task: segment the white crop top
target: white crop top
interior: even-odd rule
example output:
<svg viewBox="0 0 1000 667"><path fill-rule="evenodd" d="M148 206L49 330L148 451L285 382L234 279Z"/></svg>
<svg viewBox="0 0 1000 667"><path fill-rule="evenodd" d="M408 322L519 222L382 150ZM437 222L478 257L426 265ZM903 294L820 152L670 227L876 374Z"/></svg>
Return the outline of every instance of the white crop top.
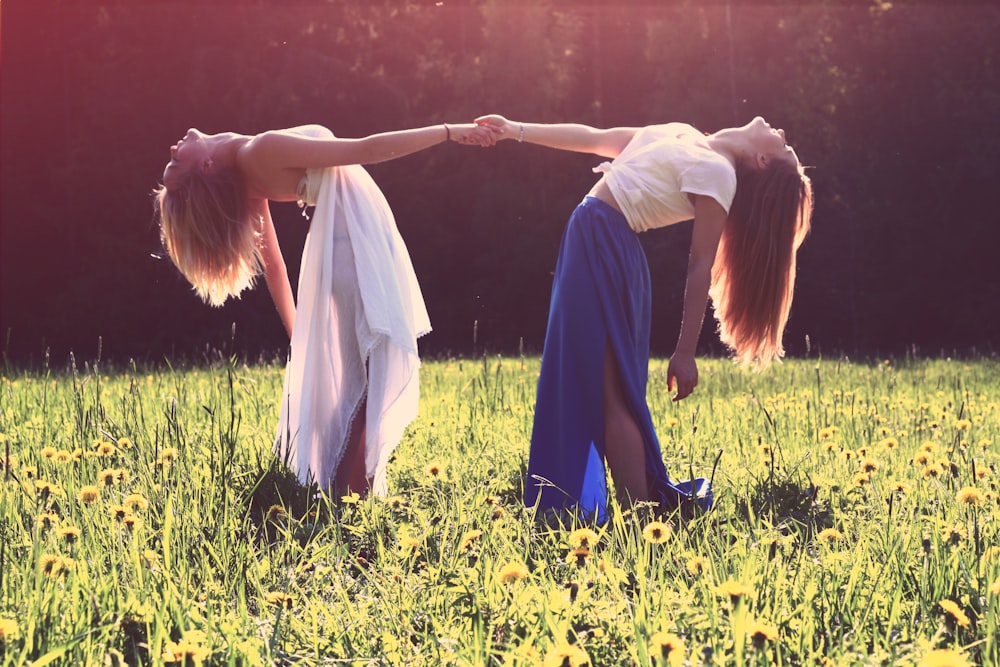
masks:
<svg viewBox="0 0 1000 667"><path fill-rule="evenodd" d="M704 145L705 136L692 126L681 122L640 128L618 157L595 168L595 172L604 173L607 184L632 229L641 232L694 218L694 207L688 194L708 196L716 200L728 214L736 189L736 171L727 159Z"/></svg>

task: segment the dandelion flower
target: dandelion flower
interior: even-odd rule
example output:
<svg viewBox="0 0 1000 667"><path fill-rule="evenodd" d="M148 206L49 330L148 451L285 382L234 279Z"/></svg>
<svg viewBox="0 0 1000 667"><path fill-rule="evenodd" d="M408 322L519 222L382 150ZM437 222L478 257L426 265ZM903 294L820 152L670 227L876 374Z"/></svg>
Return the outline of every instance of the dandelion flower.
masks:
<svg viewBox="0 0 1000 667"><path fill-rule="evenodd" d="M667 428L672 428L677 427L680 423L679 419L675 417L668 417L665 422Z"/></svg>
<svg viewBox="0 0 1000 667"><path fill-rule="evenodd" d="M108 457L112 456L116 450L115 446L111 443L107 441L97 441L94 446L94 450L99 456Z"/></svg>
<svg viewBox="0 0 1000 667"><path fill-rule="evenodd" d="M959 524L955 524L945 529L946 542L954 546L958 545L963 540L967 537L967 531L963 525Z"/></svg>
<svg viewBox="0 0 1000 667"><path fill-rule="evenodd" d="M156 552L150 549L145 549L142 554L143 559L146 561L147 565L151 566L156 564L158 560L159 556Z"/></svg>
<svg viewBox="0 0 1000 667"><path fill-rule="evenodd" d="M268 604L290 610L293 605L293 597L285 592L277 591L273 591L266 594L265 599Z"/></svg>
<svg viewBox="0 0 1000 667"><path fill-rule="evenodd" d="M871 482L871 474L864 472L859 472L853 476L852 480L852 484L857 487L861 487L866 485Z"/></svg>
<svg viewBox="0 0 1000 667"><path fill-rule="evenodd" d="M468 551L472 546L483 534L482 530L476 529L465 532L459 544L459 551L462 552Z"/></svg>
<svg viewBox="0 0 1000 667"><path fill-rule="evenodd" d="M755 646L760 647L766 642L773 642L777 640L779 635L777 627L756 621L749 626L748 632Z"/></svg>
<svg viewBox="0 0 1000 667"><path fill-rule="evenodd" d="M146 510L149 506L149 502L141 493L131 493L123 500L123 505L131 509L141 509Z"/></svg>
<svg viewBox="0 0 1000 667"><path fill-rule="evenodd" d="M159 458L161 462L165 463L169 463L177 459L179 455L179 450L174 447L169 447L162 450Z"/></svg>
<svg viewBox="0 0 1000 667"><path fill-rule="evenodd" d="M687 560L686 567L689 573L696 576L701 574L707 569L707 561L705 557L701 556L694 556Z"/></svg>
<svg viewBox="0 0 1000 667"><path fill-rule="evenodd" d="M835 427L827 427L820 429L818 436L820 440L826 440L831 439L836 432Z"/></svg>
<svg viewBox="0 0 1000 667"><path fill-rule="evenodd" d="M600 538L596 532L588 528L580 528L571 532L568 539L569 544L573 548L590 548L596 545Z"/></svg>
<svg viewBox="0 0 1000 667"><path fill-rule="evenodd" d="M73 544L78 540L82 533L80 528L73 526L65 526L57 530L57 536L69 544Z"/></svg>
<svg viewBox="0 0 1000 667"><path fill-rule="evenodd" d="M205 658L209 657L211 650L183 638L180 642L167 642L162 655L163 663L172 664L180 663L184 665L201 665Z"/></svg>
<svg viewBox="0 0 1000 667"><path fill-rule="evenodd" d="M944 472L940 465L941 464L933 463L926 466L925 467L922 472L922 476L926 479L932 479L937 478Z"/></svg>
<svg viewBox="0 0 1000 667"><path fill-rule="evenodd" d="M888 437L883 439L879 442L879 446L888 449L895 449L899 444L897 439L893 437Z"/></svg>
<svg viewBox="0 0 1000 667"><path fill-rule="evenodd" d="M122 518L122 522L127 529L133 530L141 526L142 522L141 518L131 514Z"/></svg>
<svg viewBox="0 0 1000 667"><path fill-rule="evenodd" d="M900 480L895 480L890 484L890 488L892 492L899 494L908 494L912 490L912 486L908 482Z"/></svg>
<svg viewBox="0 0 1000 667"><path fill-rule="evenodd" d="M650 638L649 643L649 651L651 655L662 657L662 664L674 667L680 667L684 662L686 655L686 647L685 643L681 638L674 634L661 631L653 634Z"/></svg>
<svg viewBox="0 0 1000 667"><path fill-rule="evenodd" d="M60 556L51 554L43 554L39 560L39 568L42 573L48 576L56 576L63 568L63 560Z"/></svg>
<svg viewBox="0 0 1000 667"><path fill-rule="evenodd" d="M46 446L41 449L40 453L43 458L48 459L52 459L56 456L57 452L56 448L52 446Z"/></svg>
<svg viewBox="0 0 1000 667"><path fill-rule="evenodd" d="M60 450L54 455L54 460L60 463L66 463L73 460L73 455L68 451L64 450Z"/></svg>
<svg viewBox="0 0 1000 667"><path fill-rule="evenodd" d="M959 651L948 649L934 649L925 654L917 664L917 667L969 667L970 664L964 654Z"/></svg>
<svg viewBox="0 0 1000 667"><path fill-rule="evenodd" d="M390 508L396 511L404 509L406 505L406 502L404 498L400 496L392 496L386 501Z"/></svg>
<svg viewBox="0 0 1000 667"><path fill-rule="evenodd" d="M134 443L130 438L126 437L122 437L117 440L117 445L120 449L125 450L129 450L134 447Z"/></svg>
<svg viewBox="0 0 1000 667"><path fill-rule="evenodd" d="M590 664L590 659L586 652L581 648L575 645L566 643L555 646L546 656L543 663L543 667L581 667Z"/></svg>
<svg viewBox="0 0 1000 667"><path fill-rule="evenodd" d="M426 466L425 471L426 475L436 480L444 479L446 468L444 464L437 462L432 462Z"/></svg>
<svg viewBox="0 0 1000 667"><path fill-rule="evenodd" d="M114 469L104 469L98 473L98 480L102 486L110 487L115 484L117 477L117 471Z"/></svg>
<svg viewBox="0 0 1000 667"><path fill-rule="evenodd" d="M954 422L954 428L959 431L966 431L970 429L972 425L971 421L967 419L959 419Z"/></svg>
<svg viewBox="0 0 1000 667"><path fill-rule="evenodd" d="M584 566L591 554L590 550L584 547L580 547L571 551L567 556L567 563L576 565L580 567Z"/></svg>
<svg viewBox="0 0 1000 667"><path fill-rule="evenodd" d="M920 450L929 454L936 452L939 446L936 442L932 441L926 441L921 445Z"/></svg>
<svg viewBox="0 0 1000 667"><path fill-rule="evenodd" d="M718 593L729 597L732 603L736 604L745 597L752 597L754 593L754 589L747 585L730 579L716 588Z"/></svg>
<svg viewBox="0 0 1000 667"><path fill-rule="evenodd" d="M970 623L970 619L968 617L958 604L948 599L944 599L939 602L939 606L943 609L947 617L951 619L956 625L963 627L968 627Z"/></svg>
<svg viewBox="0 0 1000 667"><path fill-rule="evenodd" d="M916 454L913 459L914 465L919 466L925 466L931 462L931 457L930 453L925 451L921 451Z"/></svg>
<svg viewBox="0 0 1000 667"><path fill-rule="evenodd" d="M37 515L36 520L37 525L44 530L54 527L58 520L58 515L52 512L46 512L41 514Z"/></svg>
<svg viewBox="0 0 1000 667"><path fill-rule="evenodd" d="M92 504L100 499L100 490L97 486L91 485L84 485L77 494L78 501L82 504L88 505Z"/></svg>
<svg viewBox="0 0 1000 667"><path fill-rule="evenodd" d="M341 497L341 503L349 505L356 505L360 502L361 498L360 494L357 492L350 493Z"/></svg>
<svg viewBox="0 0 1000 667"><path fill-rule="evenodd" d="M653 521L643 528L642 535L645 540L654 544L660 544L666 541L670 538L672 531L669 525L658 521Z"/></svg>
<svg viewBox="0 0 1000 667"><path fill-rule="evenodd" d="M509 563L500 568L498 572L498 578L503 583L508 583L527 578L529 574L528 570L524 564L515 562Z"/></svg>
<svg viewBox="0 0 1000 667"><path fill-rule="evenodd" d="M970 506L978 506L984 504L986 500L985 495L977 488L973 486L966 486L959 491L956 496L958 503Z"/></svg>
<svg viewBox="0 0 1000 667"><path fill-rule="evenodd" d="M13 619L2 618L0 621L0 644L3 644L11 640L16 639L19 635L19 629L17 621Z"/></svg>
<svg viewBox="0 0 1000 667"><path fill-rule="evenodd" d="M37 476L37 466L24 466L20 469L23 475L26 479L35 479Z"/></svg>
<svg viewBox="0 0 1000 667"><path fill-rule="evenodd" d="M865 473L873 473L877 471L880 466L878 462L869 458L867 458L861 461L860 467L861 471Z"/></svg>
<svg viewBox="0 0 1000 667"><path fill-rule="evenodd" d="M817 539L822 542L830 544L842 540L844 537L841 531L835 528L827 528L817 533Z"/></svg>

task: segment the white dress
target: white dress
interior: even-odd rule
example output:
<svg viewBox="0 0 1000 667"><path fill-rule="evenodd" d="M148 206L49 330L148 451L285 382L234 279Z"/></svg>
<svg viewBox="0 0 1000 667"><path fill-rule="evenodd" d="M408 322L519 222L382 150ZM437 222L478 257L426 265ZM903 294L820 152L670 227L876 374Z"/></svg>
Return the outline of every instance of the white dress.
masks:
<svg viewBox="0 0 1000 667"><path fill-rule="evenodd" d="M367 476L373 480L372 493L385 496L387 460L417 412L419 394L417 338L430 331L430 322L411 262L384 195L362 166L353 165L309 170L300 185L300 199L315 207L303 252L290 354L285 375L283 397L276 446L303 483L331 484L344 453L353 419L367 394L365 460Z"/></svg>

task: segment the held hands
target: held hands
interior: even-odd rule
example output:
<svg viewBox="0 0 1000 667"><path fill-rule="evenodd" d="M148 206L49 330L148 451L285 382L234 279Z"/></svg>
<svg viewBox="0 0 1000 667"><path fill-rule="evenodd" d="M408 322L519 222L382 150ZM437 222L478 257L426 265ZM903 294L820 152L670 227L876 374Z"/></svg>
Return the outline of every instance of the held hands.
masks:
<svg viewBox="0 0 1000 667"><path fill-rule="evenodd" d="M495 128L476 123L467 123L469 124L446 125L449 139L457 143L464 145L477 145L483 147L490 147L494 145L499 138L499 133Z"/></svg>
<svg viewBox="0 0 1000 667"><path fill-rule="evenodd" d="M676 402L685 398L691 394L698 383L698 372L696 363L693 355L687 355L675 352L670 359L667 372L668 390L673 391L675 379L677 392L672 400Z"/></svg>
<svg viewBox="0 0 1000 667"><path fill-rule="evenodd" d="M497 139L510 139L519 137L519 128L518 124L513 123L501 115L497 114L490 114L476 118L475 123L480 126L493 128L498 134Z"/></svg>

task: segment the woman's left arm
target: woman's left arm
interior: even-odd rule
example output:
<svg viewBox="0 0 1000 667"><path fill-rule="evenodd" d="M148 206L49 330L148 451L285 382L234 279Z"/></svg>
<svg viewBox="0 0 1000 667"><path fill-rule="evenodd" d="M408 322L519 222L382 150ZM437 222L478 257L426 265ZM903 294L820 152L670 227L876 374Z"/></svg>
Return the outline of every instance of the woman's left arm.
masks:
<svg viewBox="0 0 1000 667"><path fill-rule="evenodd" d="M246 159L268 169L281 168L295 168L306 169L358 164L373 164L409 155L447 141L470 145L492 146L496 139L496 132L491 128L468 124L446 124L374 134L356 139L311 137L284 131L270 131L258 135L244 148Z"/></svg>
<svg viewBox="0 0 1000 667"><path fill-rule="evenodd" d="M727 215L721 205L712 197L697 195L695 199L695 214L687 272L681 327L677 343L668 367L668 386L672 389L676 378L677 392L673 400L681 400L690 394L698 384L698 373L695 361L695 353L707 306L712 270Z"/></svg>
<svg viewBox="0 0 1000 667"><path fill-rule="evenodd" d="M270 294L288 335L291 339L295 317L295 304L285 263L281 252L267 200L260 199L252 201L252 210L255 215L259 215L263 225L259 248L263 265L265 279Z"/></svg>

